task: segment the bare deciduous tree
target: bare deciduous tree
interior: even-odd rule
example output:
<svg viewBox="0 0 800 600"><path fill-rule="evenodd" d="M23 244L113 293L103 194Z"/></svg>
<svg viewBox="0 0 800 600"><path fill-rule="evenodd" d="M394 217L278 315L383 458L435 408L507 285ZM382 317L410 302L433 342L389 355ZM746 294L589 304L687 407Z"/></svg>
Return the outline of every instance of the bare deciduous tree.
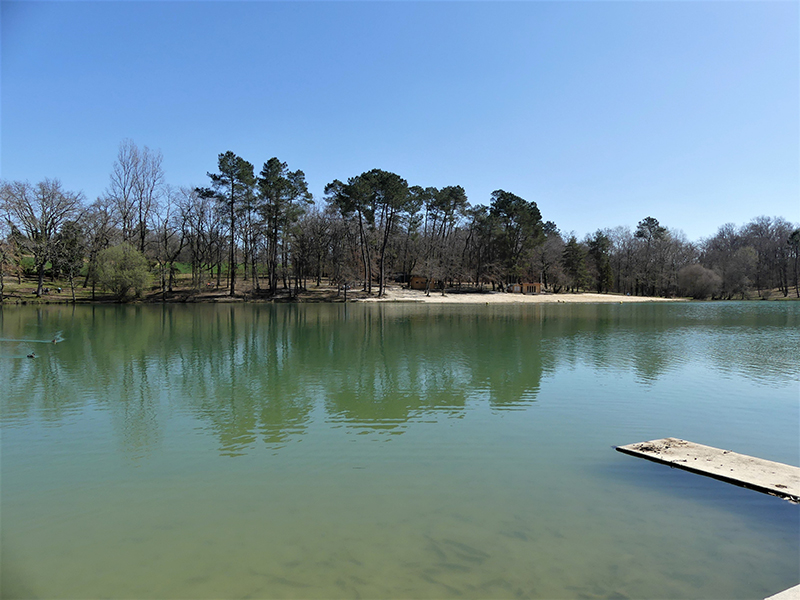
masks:
<svg viewBox="0 0 800 600"><path fill-rule="evenodd" d="M98 199L88 207L84 214L83 223L86 239L86 248L88 256L87 272L82 287L86 288L90 280L92 284L92 298L94 298L97 280L97 258L100 252L107 248L111 244L115 231L112 213L111 200L106 197Z"/></svg>
<svg viewBox="0 0 800 600"><path fill-rule="evenodd" d="M63 190L60 181L56 179L46 179L34 186L27 182L3 182L0 186L0 204L8 222L19 229L21 246L33 256L35 270L38 276L37 295L42 293L45 266L53 257L56 236L64 223L77 217L83 201L82 194Z"/></svg>
<svg viewBox="0 0 800 600"><path fill-rule="evenodd" d="M169 188L154 213L153 223L154 243L153 257L159 268L162 299L168 291L172 292L174 277L174 264L185 243L185 225L183 221L187 216L180 209L180 199L193 193L190 189L185 189L178 191Z"/></svg>
<svg viewBox="0 0 800 600"><path fill-rule="evenodd" d="M109 187L106 194L113 206L123 240L135 243L140 252L144 252L147 241L147 235L153 212L164 191L164 175L162 166L163 158L160 151L152 151L146 146L140 150L133 141L126 139L121 144L111 173Z"/></svg>
<svg viewBox="0 0 800 600"><path fill-rule="evenodd" d="M11 228L9 223L5 220L0 219L0 303L4 300L5 273L8 267L17 267L14 253L14 245L11 236Z"/></svg>

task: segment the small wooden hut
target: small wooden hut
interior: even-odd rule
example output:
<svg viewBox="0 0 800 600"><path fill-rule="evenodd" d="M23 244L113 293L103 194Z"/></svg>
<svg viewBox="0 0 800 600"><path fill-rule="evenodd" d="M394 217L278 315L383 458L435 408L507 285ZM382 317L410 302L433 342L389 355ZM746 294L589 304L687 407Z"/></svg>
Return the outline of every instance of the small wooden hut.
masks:
<svg viewBox="0 0 800 600"><path fill-rule="evenodd" d="M510 284L507 289L507 291L512 293L533 294L537 294L541 293L541 283L535 282L526 282L524 283L520 283Z"/></svg>

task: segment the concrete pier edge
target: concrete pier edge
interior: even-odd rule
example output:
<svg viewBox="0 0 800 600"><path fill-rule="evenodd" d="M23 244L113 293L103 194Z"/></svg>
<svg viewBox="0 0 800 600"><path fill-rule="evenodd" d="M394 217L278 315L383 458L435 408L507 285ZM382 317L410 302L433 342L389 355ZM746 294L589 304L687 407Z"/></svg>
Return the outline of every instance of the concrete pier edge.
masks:
<svg viewBox="0 0 800 600"><path fill-rule="evenodd" d="M800 468L691 442L677 438L664 438L614 447L619 452L709 477L782 498L796 504L800 503ZM768 597L764 600L800 600L800 584Z"/></svg>
<svg viewBox="0 0 800 600"><path fill-rule="evenodd" d="M614 447L619 452L678 468L788 500L794 503L800 503L800 467L783 464L704 445L676 438L664 438Z"/></svg>

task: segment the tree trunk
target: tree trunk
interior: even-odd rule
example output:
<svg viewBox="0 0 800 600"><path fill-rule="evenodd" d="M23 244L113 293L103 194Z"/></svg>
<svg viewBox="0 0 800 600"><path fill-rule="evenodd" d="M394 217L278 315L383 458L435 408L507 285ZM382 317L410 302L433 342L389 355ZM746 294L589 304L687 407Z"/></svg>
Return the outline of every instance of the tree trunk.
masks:
<svg viewBox="0 0 800 600"><path fill-rule="evenodd" d="M371 259L368 245L364 231L362 215L359 210L359 230L361 242L362 259L364 263L364 270L365 276L364 291L371 295Z"/></svg>
<svg viewBox="0 0 800 600"><path fill-rule="evenodd" d="M222 254L222 248L221 244L218 244L217 253L217 261L216 267L217 269L216 286L218 289L221 285L221 276Z"/></svg>
<svg viewBox="0 0 800 600"><path fill-rule="evenodd" d="M230 216L231 220L231 233L229 259L229 275L230 287L229 296L233 297L235 294L235 276L236 272L235 255L235 212L234 207L233 188L231 191L231 212Z"/></svg>
<svg viewBox="0 0 800 600"><path fill-rule="evenodd" d="M235 296L235 277L236 273L235 254L235 247L232 240L229 256L228 274L229 286L229 296Z"/></svg>
<svg viewBox="0 0 800 600"><path fill-rule="evenodd" d="M797 298L800 298L800 277L797 276L799 271L798 266L799 259L796 253L795 260L795 267L794 271L795 271L794 275L796 292Z"/></svg>
<svg viewBox="0 0 800 600"><path fill-rule="evenodd" d="M270 290L273 295L277 292L278 280L277 272L278 262L278 245L279 229L276 215L273 215L273 222L270 234L269 244L270 244L269 260L270 282Z"/></svg>
<svg viewBox="0 0 800 600"><path fill-rule="evenodd" d="M394 211L390 211L387 217L384 231L383 242L381 246L380 256L379 291L378 296L383 297L385 290L385 254L393 223Z"/></svg>
<svg viewBox="0 0 800 600"><path fill-rule="evenodd" d="M41 297L42 293L44 274L44 263L42 262L38 267L38 284L36 293L37 297Z"/></svg>

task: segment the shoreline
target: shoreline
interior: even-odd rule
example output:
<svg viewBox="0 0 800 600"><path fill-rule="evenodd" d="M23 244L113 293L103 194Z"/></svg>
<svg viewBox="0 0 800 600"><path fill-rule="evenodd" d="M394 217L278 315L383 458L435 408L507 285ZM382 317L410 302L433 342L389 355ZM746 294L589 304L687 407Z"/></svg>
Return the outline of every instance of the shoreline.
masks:
<svg viewBox="0 0 800 600"><path fill-rule="evenodd" d="M675 297L633 296L609 292L554 293L526 294L487 290L481 291L474 288L450 289L443 295L440 290L432 290L428 296L424 290L410 289L398 284L387 285L383 298L377 298L377 286L373 287L372 296L359 289L347 290L347 303L406 303L429 304L503 304L507 305L530 304L614 304L680 302L713 302L724 301L747 302L757 301L786 302L800 301L792 295L784 297L775 290L769 291L766 296L719 300L694 300L688 297ZM164 296L160 290L150 289L143 297L118 300L106 292L98 292L96 298L92 299L88 290L77 287L75 304L87 305L96 304L160 304L271 303L278 304L345 303L344 296L335 285L323 283L319 286L311 284L301 292L294 294L285 289L279 289L277 294L272 296L265 290L243 288L237 290L236 296L230 296L226 288L204 288L200 290L179 286ZM32 284L28 283L21 286L5 284L7 289L0 306L15 306L68 305L73 303L69 289L62 288L60 292L53 291L38 298Z"/></svg>
<svg viewBox="0 0 800 600"><path fill-rule="evenodd" d="M452 292L442 295L440 291L433 292L427 297L424 291L411 290L400 288L388 288L383 298L372 297L362 298L357 302L402 302L440 304L527 304L534 303L631 303L654 302L685 302L691 300L684 298L670 298L639 296L629 296L618 294L602 294L589 292L581 293L564 293L554 294L550 293L532 294L511 293L495 291L477 292Z"/></svg>
<svg viewBox="0 0 800 600"><path fill-rule="evenodd" d="M347 293L347 303L406 303L429 304L470 304L475 305L502 304L506 305L527 304L577 303L582 304L616 304L653 302L690 302L691 298L669 298L645 296L633 296L611 293L557 293L526 294L495 291L464 291L452 290L444 294L437 290L427 295L424 291L408 289L400 286L388 286L382 298L360 291L352 290ZM211 291L177 290L164 296L159 292L152 292L143 298L120 301L103 293L93 300L82 294L77 296L75 304L87 305L96 304L203 304L226 303L345 303L344 296L338 295L336 286L311 286L306 290L292 297L283 290L275 297L244 290L231 298L225 290L219 289ZM0 306L43 305L68 305L73 303L67 291L63 290L61 294L53 294L40 297L14 294L6 296Z"/></svg>

